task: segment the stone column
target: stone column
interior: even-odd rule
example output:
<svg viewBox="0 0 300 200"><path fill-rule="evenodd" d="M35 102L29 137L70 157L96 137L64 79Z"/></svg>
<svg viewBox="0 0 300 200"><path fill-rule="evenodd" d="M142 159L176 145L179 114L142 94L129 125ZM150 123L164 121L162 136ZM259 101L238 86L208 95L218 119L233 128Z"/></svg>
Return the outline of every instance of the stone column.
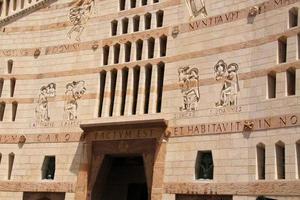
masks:
<svg viewBox="0 0 300 200"><path fill-rule="evenodd" d="M155 12L150 14L152 15L151 22L151 28L157 28L157 13Z"/></svg>
<svg viewBox="0 0 300 200"><path fill-rule="evenodd" d="M155 39L154 46L154 56L152 57L156 58L159 58L160 56L160 38L153 38Z"/></svg>
<svg viewBox="0 0 300 200"><path fill-rule="evenodd" d="M139 30L141 31L145 31L145 15L141 15L143 16L140 16L140 25Z"/></svg>
<svg viewBox="0 0 300 200"><path fill-rule="evenodd" d="M133 87L134 81L133 68L129 68L128 73L128 80L126 96L125 105L125 110L124 114L125 116L129 116L132 115L133 96Z"/></svg>
<svg viewBox="0 0 300 200"><path fill-rule="evenodd" d="M111 71L108 71L106 74L105 86L104 93L102 109L102 112L101 116L103 117L107 117L109 116L110 102L111 101L110 96L111 90L110 92L111 88Z"/></svg>
<svg viewBox="0 0 300 200"><path fill-rule="evenodd" d="M114 64L114 46L110 46L109 49L108 64L109 65L110 65Z"/></svg>
<svg viewBox="0 0 300 200"><path fill-rule="evenodd" d="M143 42L142 55L142 60L144 60L148 59L148 40L144 40Z"/></svg>
<svg viewBox="0 0 300 200"><path fill-rule="evenodd" d="M125 63L125 44L120 44L120 48L119 59L119 63Z"/></svg>
<svg viewBox="0 0 300 200"><path fill-rule="evenodd" d="M115 98L114 103L113 116L120 116L121 109L122 93L122 83L123 81L122 70L118 70L117 73L116 87L115 92Z"/></svg>
<svg viewBox="0 0 300 200"><path fill-rule="evenodd" d="M152 69L151 82L150 96L149 103L149 112L150 114L155 113L156 113L157 101L157 87L158 79L157 81L158 77L157 70L157 65L153 65Z"/></svg>
<svg viewBox="0 0 300 200"><path fill-rule="evenodd" d="M128 33L133 33L134 32L133 29L133 23L134 25L133 21L133 17L129 17L128 20Z"/></svg>
<svg viewBox="0 0 300 200"><path fill-rule="evenodd" d="M140 7L142 4L142 0L137 0L136 3L136 7Z"/></svg>
<svg viewBox="0 0 300 200"><path fill-rule="evenodd" d="M140 72L139 87L138 91L137 106L136 114L139 115L140 115L144 114L145 98L145 89L146 79L146 75L145 77L146 70L145 66L141 66L140 68Z"/></svg>
<svg viewBox="0 0 300 200"><path fill-rule="evenodd" d="M137 49L136 41L133 41L131 44L131 49L130 62L132 62L136 61Z"/></svg>

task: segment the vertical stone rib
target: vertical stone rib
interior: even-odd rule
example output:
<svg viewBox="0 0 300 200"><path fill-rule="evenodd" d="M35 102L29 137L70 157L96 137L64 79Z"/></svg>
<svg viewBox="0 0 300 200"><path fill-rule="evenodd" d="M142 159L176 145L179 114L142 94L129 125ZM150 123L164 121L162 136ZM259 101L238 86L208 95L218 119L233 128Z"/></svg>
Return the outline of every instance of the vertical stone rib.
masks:
<svg viewBox="0 0 300 200"><path fill-rule="evenodd" d="M123 44L120 44L120 48L119 59L119 63L125 63L125 44L121 43Z"/></svg>
<svg viewBox="0 0 300 200"><path fill-rule="evenodd" d="M149 114L154 113L156 113L157 101L157 90L158 76L157 65L153 65L152 69L151 84L150 96L149 105Z"/></svg>
<svg viewBox="0 0 300 200"><path fill-rule="evenodd" d="M148 40L144 40L143 42L143 46L142 50L143 48L142 53L142 60L144 60L148 59Z"/></svg>
<svg viewBox="0 0 300 200"><path fill-rule="evenodd" d="M114 47L112 46L110 46L109 51L108 61L108 65L110 65L114 64Z"/></svg>
<svg viewBox="0 0 300 200"><path fill-rule="evenodd" d="M145 70L145 66L141 66L140 71L140 75L139 86L137 102L137 107L136 114L139 115L144 114L145 97L145 89L146 79L145 75L146 71Z"/></svg>

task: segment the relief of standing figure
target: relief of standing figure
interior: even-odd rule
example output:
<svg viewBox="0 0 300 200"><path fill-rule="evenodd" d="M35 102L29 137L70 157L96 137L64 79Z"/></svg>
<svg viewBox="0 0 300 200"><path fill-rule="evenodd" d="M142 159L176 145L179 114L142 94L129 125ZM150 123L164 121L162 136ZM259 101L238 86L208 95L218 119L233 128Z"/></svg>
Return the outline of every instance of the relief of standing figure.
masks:
<svg viewBox="0 0 300 200"><path fill-rule="evenodd" d="M68 121L76 120L77 118L77 113L78 105L77 100L80 99L85 92L86 90L84 81L74 81L72 82L67 84L66 87L65 98L64 115L64 119Z"/></svg>
<svg viewBox="0 0 300 200"><path fill-rule="evenodd" d="M222 107L231 106L237 105L237 95L240 90L238 74L238 70L239 68L237 64L236 63L232 63L228 65L222 60L221 60L214 66L215 77L217 81L222 81L222 88L220 94L220 98L218 102L216 102L216 106L218 107Z"/></svg>
<svg viewBox="0 0 300 200"><path fill-rule="evenodd" d="M53 97L57 94L55 94L56 90L56 85L55 83L51 83L46 86L42 86L40 90L40 92L38 100L38 104L35 109L35 113L36 119L38 122L46 122L50 121L50 119L48 111L48 97Z"/></svg>
<svg viewBox="0 0 300 200"><path fill-rule="evenodd" d="M202 16L203 17L207 17L207 11L205 5L205 1L203 0L185 0L186 4L187 7L190 15L190 18L196 18L200 13Z"/></svg>
<svg viewBox="0 0 300 200"><path fill-rule="evenodd" d="M73 32L77 32L76 39L78 41L80 41L80 37L84 28L85 25L89 19L92 12L92 9L95 3L94 0L78 0L73 8L70 9L69 15L69 19L73 26L67 35L70 40Z"/></svg>

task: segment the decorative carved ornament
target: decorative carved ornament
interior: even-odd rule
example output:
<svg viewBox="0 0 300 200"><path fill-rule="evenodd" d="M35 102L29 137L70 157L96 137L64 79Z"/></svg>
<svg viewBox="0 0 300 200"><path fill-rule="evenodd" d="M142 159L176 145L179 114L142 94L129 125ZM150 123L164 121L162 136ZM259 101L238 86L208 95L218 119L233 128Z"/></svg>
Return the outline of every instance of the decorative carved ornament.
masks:
<svg viewBox="0 0 300 200"><path fill-rule="evenodd" d="M200 14L203 17L207 17L207 12L205 4L205 0L185 0L186 5L189 12L190 18L190 19L198 17Z"/></svg>

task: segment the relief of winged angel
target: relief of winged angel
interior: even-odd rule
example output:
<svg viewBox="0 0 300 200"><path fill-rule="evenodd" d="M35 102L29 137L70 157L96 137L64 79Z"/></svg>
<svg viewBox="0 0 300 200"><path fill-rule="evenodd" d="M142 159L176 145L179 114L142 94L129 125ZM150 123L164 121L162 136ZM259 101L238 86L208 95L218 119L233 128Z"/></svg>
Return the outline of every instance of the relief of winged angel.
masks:
<svg viewBox="0 0 300 200"><path fill-rule="evenodd" d="M190 16L190 18L195 18L201 14L203 18L204 17L207 17L207 11L205 5L205 0L185 0L186 5L188 9Z"/></svg>

